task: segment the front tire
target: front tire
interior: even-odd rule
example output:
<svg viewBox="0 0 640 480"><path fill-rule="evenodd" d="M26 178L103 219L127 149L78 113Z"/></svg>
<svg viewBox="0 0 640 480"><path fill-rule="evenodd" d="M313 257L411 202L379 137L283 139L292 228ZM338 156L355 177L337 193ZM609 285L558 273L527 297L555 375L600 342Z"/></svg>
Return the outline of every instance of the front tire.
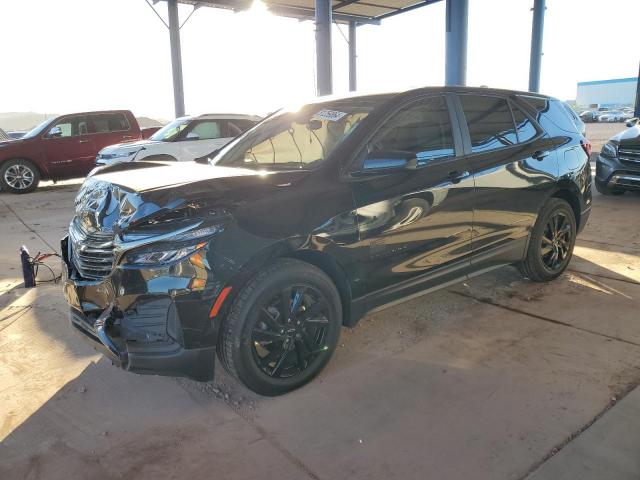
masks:
<svg viewBox="0 0 640 480"><path fill-rule="evenodd" d="M239 292L221 329L220 344L218 350L222 363L229 372L256 393L271 396L279 395L300 387L315 377L326 365L337 345L342 323L342 311L340 295L332 281L324 272L312 265L293 259L279 259L261 271Z"/></svg>
<svg viewBox="0 0 640 480"><path fill-rule="evenodd" d="M577 232L575 215L570 205L564 200L557 198L551 198L544 206L532 231L525 259L520 266L522 273L532 281L541 282L546 282L554 279L561 275L567 267L572 255Z"/></svg>
<svg viewBox="0 0 640 480"><path fill-rule="evenodd" d="M4 162L0 168L0 183L2 190L7 191L11 193L18 194L30 193L36 189L40 180L40 173L38 168L30 161L23 159L15 159Z"/></svg>

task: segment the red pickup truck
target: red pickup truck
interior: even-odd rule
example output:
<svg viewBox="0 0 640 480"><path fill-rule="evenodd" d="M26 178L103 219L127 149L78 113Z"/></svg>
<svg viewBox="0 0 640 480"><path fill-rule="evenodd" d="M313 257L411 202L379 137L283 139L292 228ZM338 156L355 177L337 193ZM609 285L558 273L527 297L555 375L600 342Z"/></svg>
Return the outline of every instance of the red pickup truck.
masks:
<svg viewBox="0 0 640 480"><path fill-rule="evenodd" d="M87 175L95 165L96 154L104 147L118 143L146 139L156 131L156 127L141 129L136 119L130 111L122 110L114 110L68 114L44 121L18 140L0 142L0 188L11 193L26 193L34 191L41 179L59 180Z"/></svg>

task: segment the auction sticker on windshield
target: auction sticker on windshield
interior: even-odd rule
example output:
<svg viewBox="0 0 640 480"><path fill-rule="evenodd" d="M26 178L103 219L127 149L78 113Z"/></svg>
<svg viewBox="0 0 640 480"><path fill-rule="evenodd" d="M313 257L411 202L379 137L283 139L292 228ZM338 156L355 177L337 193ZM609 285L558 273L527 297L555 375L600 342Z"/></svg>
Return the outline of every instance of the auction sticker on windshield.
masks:
<svg viewBox="0 0 640 480"><path fill-rule="evenodd" d="M344 117L348 113L339 111L329 110L322 110L313 115L312 119L319 120L337 121Z"/></svg>

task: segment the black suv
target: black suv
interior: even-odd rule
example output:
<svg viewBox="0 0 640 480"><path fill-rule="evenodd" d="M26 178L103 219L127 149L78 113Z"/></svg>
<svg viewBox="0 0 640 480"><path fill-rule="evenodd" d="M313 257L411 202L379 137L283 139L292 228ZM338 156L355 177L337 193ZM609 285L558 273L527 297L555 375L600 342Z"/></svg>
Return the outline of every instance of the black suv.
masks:
<svg viewBox="0 0 640 480"><path fill-rule="evenodd" d="M232 142L208 163L137 162L110 166L85 181L76 198L76 213L62 247L66 266L64 288L71 310L71 324L122 367L134 372L185 376L204 381L213 379L215 351L232 374L257 393L274 396L301 386L315 376L331 358L343 326L351 327L371 309L437 289L504 265L517 264L531 281L550 281L561 274L569 262L577 233L586 223L591 205L590 147L563 102L536 94L487 89L457 88L425 88L402 93L320 99L295 111L279 111Z"/></svg>
<svg viewBox="0 0 640 480"><path fill-rule="evenodd" d="M595 184L597 191L604 195L621 195L627 190L640 190L640 125L635 125L611 138L603 147L596 161L596 173Z"/></svg>

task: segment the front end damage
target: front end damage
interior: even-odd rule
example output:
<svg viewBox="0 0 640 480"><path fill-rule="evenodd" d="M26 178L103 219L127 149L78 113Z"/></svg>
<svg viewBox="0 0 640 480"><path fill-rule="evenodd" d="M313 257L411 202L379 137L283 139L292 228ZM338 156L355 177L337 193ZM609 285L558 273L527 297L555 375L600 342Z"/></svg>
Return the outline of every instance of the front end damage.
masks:
<svg viewBox="0 0 640 480"><path fill-rule="evenodd" d="M144 199L142 195L102 182L88 180L76 198L76 214L70 226L69 235L62 240L64 293L70 308L71 325L88 341L120 367L133 372L188 377L202 382L213 379L218 325L210 316L211 307L224 285L212 273L209 256L212 238L221 230L220 224L206 226L198 214L199 205L182 200L173 200L159 204Z"/></svg>

